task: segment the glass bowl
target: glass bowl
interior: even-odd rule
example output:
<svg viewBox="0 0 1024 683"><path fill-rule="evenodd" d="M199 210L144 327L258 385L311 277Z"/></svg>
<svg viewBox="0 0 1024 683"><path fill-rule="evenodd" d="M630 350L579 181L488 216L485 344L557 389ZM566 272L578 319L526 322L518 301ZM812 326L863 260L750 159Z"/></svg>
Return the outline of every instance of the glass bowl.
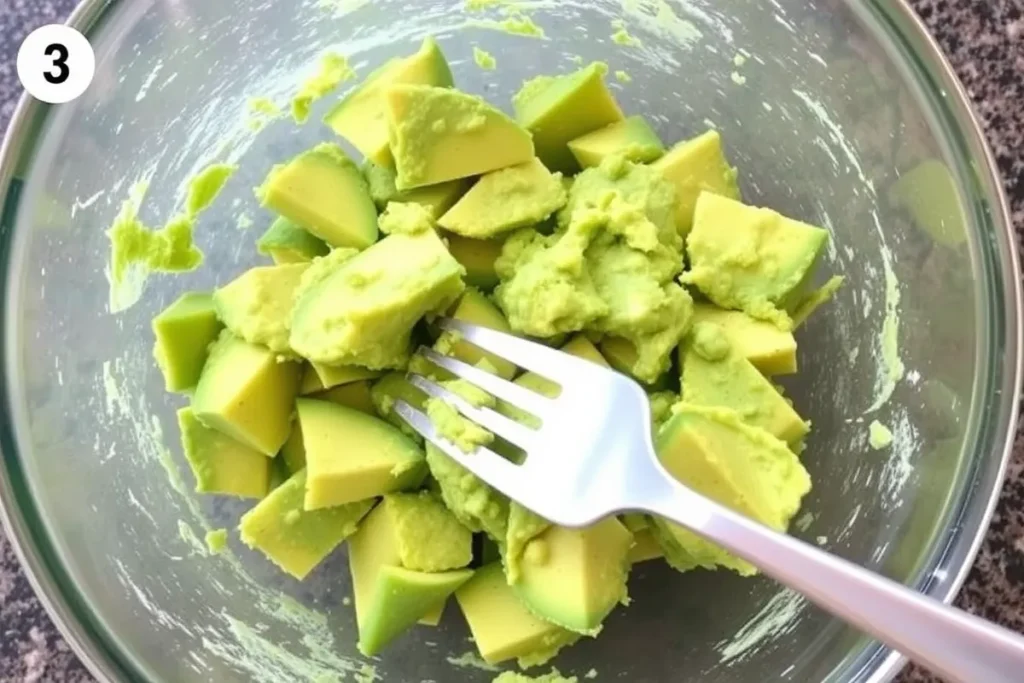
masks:
<svg viewBox="0 0 1024 683"><path fill-rule="evenodd" d="M464 664L473 646L454 606L439 629L419 627L371 663L357 656L344 551L333 554L306 583L293 582L233 539L228 554L208 557L200 538L208 528L233 527L245 504L193 496L173 425L179 398L165 394L151 352L150 318L184 289L209 289L259 261L253 241L271 218L252 195L270 165L333 135L318 120L334 98L319 103L305 127L279 120L258 131L250 123L246 100L259 95L286 102L326 48L345 53L362 76L391 56L410 53L428 33L440 39L460 86L506 106L523 79L599 58L610 63L612 88L627 112L647 115L668 143L714 127L721 131L748 200L828 228L834 236L819 276L842 273L847 281L835 300L800 330L802 372L785 389L815 428L803 458L816 483L792 532L943 600L951 600L970 566L999 488L1014 424L1020 374L1019 274L1004 200L990 154L950 68L905 4L897 1L581 0L521 3L545 37L508 34L498 23L516 14L506 3L471 12L458 0L95 1L82 4L72 19L96 47L97 72L89 91L74 103L53 107L23 100L8 134L0 169L4 326L1 496L5 522L37 590L76 651L102 681L175 681L485 681L495 674ZM766 579L744 580L725 572L678 575L658 562L639 566L630 583L634 605L611 616L600 639L580 642L555 661L563 672L632 681L880 681L895 675L900 659ZM180 209L189 177L214 159L243 165L196 230L206 263L192 274L153 276L134 292L109 295L107 229L136 181L150 181L140 216L159 225ZM892 447L876 451L868 445L869 424L875 419L893 430ZM473 61L474 45L495 55L497 71L482 71ZM612 39L618 20L639 43L622 45Z"/></svg>

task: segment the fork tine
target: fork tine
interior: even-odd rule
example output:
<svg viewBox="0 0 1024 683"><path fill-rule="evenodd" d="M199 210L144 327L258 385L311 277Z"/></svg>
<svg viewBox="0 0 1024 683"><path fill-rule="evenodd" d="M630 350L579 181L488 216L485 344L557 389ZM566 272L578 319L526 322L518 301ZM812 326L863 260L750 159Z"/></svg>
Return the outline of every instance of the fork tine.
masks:
<svg viewBox="0 0 1024 683"><path fill-rule="evenodd" d="M525 488L521 467L512 463L485 447L479 447L470 453L463 452L460 448L438 434L428 416L402 400L395 402L395 411L424 438L458 463L488 484L508 495L522 493Z"/></svg>
<svg viewBox="0 0 1024 683"><path fill-rule="evenodd" d="M535 442L536 432L488 408L476 407L455 393L424 377L411 373L408 377L410 382L431 396L444 400L451 405L463 415L493 433L505 439L514 445L529 451Z"/></svg>
<svg viewBox="0 0 1024 683"><path fill-rule="evenodd" d="M505 358L521 367L564 385L579 377L579 373L593 370L595 366L587 361L537 343L483 327L448 318L439 318L438 323L441 328L451 330L460 334L464 340L484 350Z"/></svg>
<svg viewBox="0 0 1024 683"><path fill-rule="evenodd" d="M468 381L494 396L541 419L551 408L553 402L549 398L454 358L447 356L427 347L421 347L418 352L433 363Z"/></svg>

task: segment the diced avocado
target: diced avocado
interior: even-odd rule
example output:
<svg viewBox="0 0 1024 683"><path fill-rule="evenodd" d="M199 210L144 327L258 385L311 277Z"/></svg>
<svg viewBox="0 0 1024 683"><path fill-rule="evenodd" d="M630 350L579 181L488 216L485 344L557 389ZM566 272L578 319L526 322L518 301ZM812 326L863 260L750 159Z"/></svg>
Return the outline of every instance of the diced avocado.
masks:
<svg viewBox="0 0 1024 683"><path fill-rule="evenodd" d="M764 374L768 376L790 374L797 372L797 344L792 332L783 330L771 323L753 318L740 311L729 311L710 304L699 303L694 306L694 326L706 321L718 325L734 352L749 361Z"/></svg>
<svg viewBox="0 0 1024 683"><path fill-rule="evenodd" d="M810 477L789 447L764 430L746 424L735 411L682 404L656 438L656 449L662 464L677 479L694 490L774 529L783 531L798 510L802 499L811 487ZM746 576L757 572L753 567L682 527L653 517L655 534L662 546L669 564L682 571L698 567L713 569L719 566L728 567Z"/></svg>
<svg viewBox="0 0 1024 683"><path fill-rule="evenodd" d="M623 119L623 114L604 83L607 64L595 62L573 73L556 77L541 76L526 82L512 100L517 121L533 134L538 156L550 170L571 173L580 168L567 144L573 140Z"/></svg>
<svg viewBox="0 0 1024 683"><path fill-rule="evenodd" d="M503 552L504 565L509 584L516 584L520 577L521 564L527 547L532 540L551 527L551 523L531 511L515 501L511 501L510 506L508 526Z"/></svg>
<svg viewBox="0 0 1024 683"><path fill-rule="evenodd" d="M263 204L296 223L331 246L365 249L378 239L377 212L365 180L357 167L338 145L331 143L323 143L274 168L258 191Z"/></svg>
<svg viewBox="0 0 1024 683"><path fill-rule="evenodd" d="M334 387L355 382L377 378L382 374L378 371L369 369L364 367L351 365L329 365L315 362L311 362L311 367L319 379L321 389L330 389Z"/></svg>
<svg viewBox="0 0 1024 683"><path fill-rule="evenodd" d="M351 383L340 385L313 395L309 398L319 399L354 409L376 418L377 414L370 392L370 386L368 381L359 381Z"/></svg>
<svg viewBox="0 0 1024 683"><path fill-rule="evenodd" d="M705 192L697 199L693 228L686 240L691 269L682 276L683 282L697 286L711 301L724 308L741 310L756 318L773 322L786 329L792 328L792 322L784 310L790 306L792 297L802 295L802 289L828 239L827 231L783 216L768 209L751 207L719 195Z"/></svg>
<svg viewBox="0 0 1024 683"><path fill-rule="evenodd" d="M300 263L286 265L254 267L231 282L215 290L213 297L218 317L234 335L250 343L262 345L279 354L294 355L288 343L289 332L288 325L293 302L293 297L302 276L310 264Z"/></svg>
<svg viewBox="0 0 1024 683"><path fill-rule="evenodd" d="M695 138L677 144L660 159L651 165L675 186L677 194L677 227L681 235L686 236L692 228L697 200L702 192L712 193L736 200L740 200L740 192L737 182L737 170L729 165L723 153L719 132L711 130Z"/></svg>
<svg viewBox="0 0 1024 683"><path fill-rule="evenodd" d="M241 540L249 547L260 551L284 571L301 580L333 550L356 531L359 522L373 506L374 500L365 500L320 510L306 511L303 506L306 484L306 470L300 470L268 495L241 518L239 526Z"/></svg>
<svg viewBox="0 0 1024 683"><path fill-rule="evenodd" d="M830 301L841 287L845 279L843 276L832 276L825 284L811 292L794 306L791 314L794 328L802 324L820 307Z"/></svg>
<svg viewBox="0 0 1024 683"><path fill-rule="evenodd" d="M316 393L323 390L322 381L311 364L305 364L298 392L299 395L308 395Z"/></svg>
<svg viewBox="0 0 1024 683"><path fill-rule="evenodd" d="M420 625L431 626L435 627L439 625L443 616L444 609L447 603L447 599L446 599L429 611L417 621Z"/></svg>
<svg viewBox="0 0 1024 683"><path fill-rule="evenodd" d="M267 488L268 492L274 490L288 480L292 474L283 458L277 457L269 461L270 465Z"/></svg>
<svg viewBox="0 0 1024 683"><path fill-rule="evenodd" d="M201 292L186 292L152 320L152 329L155 335L154 356L164 378L166 391L181 392L191 390L196 386L207 358L210 344L216 340L223 327L217 317L211 293Z"/></svg>
<svg viewBox="0 0 1024 683"><path fill-rule="evenodd" d="M305 468L305 450L302 435L301 426L298 420L293 420L291 433L282 448L277 459L285 463L290 474L294 474Z"/></svg>
<svg viewBox="0 0 1024 683"><path fill-rule="evenodd" d="M564 206L568 197L559 173L552 174L539 159L535 158L530 161L486 174L451 208L436 221L442 228L465 237L477 239L490 239L514 229L536 225L549 217Z"/></svg>
<svg viewBox="0 0 1024 683"><path fill-rule="evenodd" d="M692 405L729 408L734 410L750 425L764 429L777 438L788 443L795 443L809 432L809 426L796 412L790 404L775 388L747 359L733 352L727 352L725 356L716 360L706 359L692 344L680 346L680 363L682 370L682 400Z"/></svg>
<svg viewBox="0 0 1024 683"><path fill-rule="evenodd" d="M197 418L205 424L270 456L276 454L289 435L292 410L300 379L300 366L295 362L282 361L269 349L248 343L224 331L212 347L193 396L192 408Z"/></svg>
<svg viewBox="0 0 1024 683"><path fill-rule="evenodd" d="M656 434L672 416L672 407L679 402L680 398L678 393L671 391L648 391L648 395L651 411L652 426Z"/></svg>
<svg viewBox="0 0 1024 683"><path fill-rule="evenodd" d="M482 99L452 89L418 85L393 85L385 91L386 109L390 143L397 171L396 188L403 190L464 178L527 162L534 157L534 146L530 135L505 114Z"/></svg>
<svg viewBox="0 0 1024 683"><path fill-rule="evenodd" d="M632 116L589 133L568 142L568 147L579 164L583 168L599 166L606 157L620 155L631 161L638 163L647 163L657 160L665 153L664 146L657 134L642 116Z"/></svg>
<svg viewBox="0 0 1024 683"><path fill-rule="evenodd" d="M604 367L610 367L607 361L604 357L587 337L581 334L578 334L569 339L570 340L560 347L562 351Z"/></svg>
<svg viewBox="0 0 1024 683"><path fill-rule="evenodd" d="M262 254L269 256L277 264L300 263L312 261L316 257L323 256L329 253L330 247L324 242L297 224L283 217L279 217L271 225L257 243L257 250Z"/></svg>
<svg viewBox="0 0 1024 683"><path fill-rule="evenodd" d="M412 235L398 234L389 236L346 262L333 272L301 293L293 308L290 343L295 351L312 361L328 364L355 364L374 369L403 367L408 361L413 326L427 313L445 310L463 291L462 268L451 256L438 236L433 231Z"/></svg>
<svg viewBox="0 0 1024 683"><path fill-rule="evenodd" d="M493 665L515 658L520 659L521 666L540 665L550 660L564 647L578 641L579 635L539 618L526 609L508 585L500 563L496 562L479 568L473 577L454 594L465 617L480 655L486 662Z"/></svg>
<svg viewBox="0 0 1024 683"><path fill-rule="evenodd" d="M617 603L627 599L626 582L629 564L628 555L633 536L616 518L610 517L588 527L575 529L553 526L530 541L523 552L518 581L513 586L514 592L532 612L569 630L587 635L597 635L601 624Z"/></svg>
<svg viewBox="0 0 1024 683"><path fill-rule="evenodd" d="M307 476L305 507L310 510L340 505L418 486L426 474L423 454L419 447L395 427L377 418L338 404L301 397L295 402L305 448Z"/></svg>
<svg viewBox="0 0 1024 683"><path fill-rule="evenodd" d="M383 94L390 85L403 83L453 87L453 78L445 57L434 39L428 37L414 55L390 61L371 74L362 85L347 96L324 117L325 123L354 146L368 159L381 166L392 166L392 161L385 111L386 105Z"/></svg>
<svg viewBox="0 0 1024 683"><path fill-rule="evenodd" d="M503 542L506 537L508 525L509 503L507 498L464 468L449 456L427 442L426 449L426 458L431 474L438 484L445 504L459 520L465 526L474 532L484 532L493 538Z"/></svg>
<svg viewBox="0 0 1024 683"><path fill-rule="evenodd" d="M450 315L454 319L507 333L511 333L507 320L495 304L477 289L467 287L459 302ZM464 341L455 333L445 331L434 346L438 351L459 359L471 365L475 365L484 359L495 369L495 374L505 379L512 379L517 371L517 366L505 359L483 351L468 342Z"/></svg>
<svg viewBox="0 0 1024 683"><path fill-rule="evenodd" d="M633 533L633 544L630 549L628 557L630 564L636 564L664 557L664 553L654 533L650 528L646 528Z"/></svg>
<svg viewBox="0 0 1024 683"><path fill-rule="evenodd" d="M631 342L621 337L613 336L605 336L599 343L600 353L610 366L619 372L637 379L653 390L659 390L668 387L667 374L663 374L650 384L636 376L636 370L639 359L639 354Z"/></svg>
<svg viewBox="0 0 1024 683"><path fill-rule="evenodd" d="M357 646L360 652L368 657L376 654L395 638L414 624L426 614L443 604L446 599L470 579L474 572L469 569L432 573L419 572L393 566L382 566L377 574L374 595L377 599L367 612L359 631L360 636Z"/></svg>
<svg viewBox="0 0 1024 683"><path fill-rule="evenodd" d="M196 479L196 493L222 494L250 498L262 498L268 491L268 476L270 460L262 453L202 424L195 416L189 407L178 409L177 414L184 454Z"/></svg>
<svg viewBox="0 0 1024 683"><path fill-rule="evenodd" d="M425 404L428 397L426 393L409 382L405 374L401 372L394 372L386 375L371 387L371 398L379 416L387 420L412 437L418 442L422 440L421 436L407 424L403 418L394 410L395 403L400 400L421 411L425 410Z"/></svg>
<svg viewBox="0 0 1024 683"><path fill-rule="evenodd" d="M427 210L431 218L436 221L458 201L470 187L470 180L465 178L417 188L401 192L395 186L397 174L392 168L378 166L368 161L363 168L363 172L368 181L371 195L379 210L384 211L390 202L419 204Z"/></svg>
<svg viewBox="0 0 1024 683"><path fill-rule="evenodd" d="M482 290L491 290L498 284L499 279L495 270L495 262L501 254L504 240L500 239L488 240L476 240L449 233L444 235L447 242L449 251L452 255L466 270L465 280L468 285L476 287Z"/></svg>

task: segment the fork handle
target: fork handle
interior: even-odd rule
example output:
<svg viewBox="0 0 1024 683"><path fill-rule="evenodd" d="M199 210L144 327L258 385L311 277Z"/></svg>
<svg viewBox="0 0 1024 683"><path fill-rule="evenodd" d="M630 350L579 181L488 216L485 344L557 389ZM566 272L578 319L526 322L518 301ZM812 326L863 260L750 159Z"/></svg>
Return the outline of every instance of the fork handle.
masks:
<svg viewBox="0 0 1024 683"><path fill-rule="evenodd" d="M998 683L1024 680L1024 637L916 592L902 585L806 543L768 528L682 487L672 479L665 494L646 506L657 514L680 524L716 543L761 569L764 573L804 595L821 607L914 660L953 681L964 683Z"/></svg>

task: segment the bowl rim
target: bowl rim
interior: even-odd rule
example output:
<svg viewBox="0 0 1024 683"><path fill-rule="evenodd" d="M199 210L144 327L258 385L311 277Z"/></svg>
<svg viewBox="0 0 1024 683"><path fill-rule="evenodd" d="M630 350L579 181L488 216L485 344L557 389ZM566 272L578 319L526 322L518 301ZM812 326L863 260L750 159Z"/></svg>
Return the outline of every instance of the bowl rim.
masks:
<svg viewBox="0 0 1024 683"><path fill-rule="evenodd" d="M964 584L983 542L1002 489L1012 452L1022 390L1021 383L1024 360L1024 316L1020 260L1008 200L995 157L964 87L941 47L907 0L869 0L869 11L880 11L901 30L903 39L914 41L918 58L937 80L950 116L957 125L973 158L984 159L984 172L977 175L982 191L990 195L996 247L1001 264L1007 267L1002 278L1004 302L1006 352L1013 370L1002 383L1011 390L1002 394L1004 432L1001 445L998 438L991 451L1000 455L996 466L989 462L986 469L990 485L982 507L977 499L973 503L974 536L967 541L964 533L949 539L939 556L959 555L961 564L937 594L928 593L950 605ZM62 572L48 552L36 544L5 466L0 468L0 523L31 587L54 625L84 666L99 681L112 683L133 678L121 655L101 641L82 615L82 606L62 588ZM22 92L0 146L0 224L6 223L11 182L17 162L31 145L37 123L49 106ZM886 683L893 680L908 660L901 654L876 643L864 650L860 669L853 677L869 683ZM64 23L87 35L105 13L125 3L121 0L82 0ZM6 371L0 366L0 410L10 415ZM8 429L0 429L0 458L16 449ZM7 244L0 244L0 259L7 260ZM7 304L0 300L0 312Z"/></svg>

